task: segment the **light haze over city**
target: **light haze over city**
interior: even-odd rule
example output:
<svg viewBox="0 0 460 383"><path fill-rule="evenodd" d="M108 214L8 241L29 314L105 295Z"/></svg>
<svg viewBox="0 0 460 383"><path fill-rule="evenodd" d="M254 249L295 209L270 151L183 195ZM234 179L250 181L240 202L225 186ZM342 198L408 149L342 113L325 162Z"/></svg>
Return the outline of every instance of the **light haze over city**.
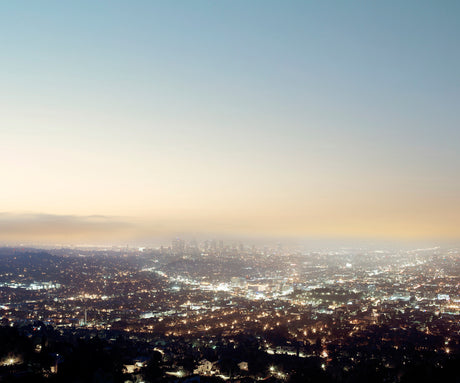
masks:
<svg viewBox="0 0 460 383"><path fill-rule="evenodd" d="M460 242L460 50L460 3L455 1L236 1L79 1L3 2L0 6L1 21L0 82L0 140L1 146L0 241L73 243L153 241L174 236L259 237L324 240L363 241Z"/></svg>

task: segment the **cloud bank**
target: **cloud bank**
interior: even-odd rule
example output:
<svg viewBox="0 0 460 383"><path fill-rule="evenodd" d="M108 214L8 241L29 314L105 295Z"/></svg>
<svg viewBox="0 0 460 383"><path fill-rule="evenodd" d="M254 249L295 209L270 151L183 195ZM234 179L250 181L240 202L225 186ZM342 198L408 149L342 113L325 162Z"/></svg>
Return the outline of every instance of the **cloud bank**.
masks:
<svg viewBox="0 0 460 383"><path fill-rule="evenodd" d="M60 215L37 213L22 213L0 212L0 240L7 242L27 241L36 241L41 242L58 241L68 243L79 241L112 241L116 242L132 236L136 229L136 225L128 220L117 217L98 215L83 216L71 215Z"/></svg>

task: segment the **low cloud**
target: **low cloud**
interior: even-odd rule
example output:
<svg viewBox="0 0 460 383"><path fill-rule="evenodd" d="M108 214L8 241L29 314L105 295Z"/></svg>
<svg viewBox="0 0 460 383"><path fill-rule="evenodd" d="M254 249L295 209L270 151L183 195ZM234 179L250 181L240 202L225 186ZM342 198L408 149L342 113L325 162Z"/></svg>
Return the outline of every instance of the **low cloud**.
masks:
<svg viewBox="0 0 460 383"><path fill-rule="evenodd" d="M19 213L0 212L0 240L8 242L19 241L42 241L40 242L56 241L71 242L83 240L113 241L118 239L121 240L131 237L137 226L128 220L117 217L98 215L83 216L71 215L63 215L27 213L17 214Z"/></svg>

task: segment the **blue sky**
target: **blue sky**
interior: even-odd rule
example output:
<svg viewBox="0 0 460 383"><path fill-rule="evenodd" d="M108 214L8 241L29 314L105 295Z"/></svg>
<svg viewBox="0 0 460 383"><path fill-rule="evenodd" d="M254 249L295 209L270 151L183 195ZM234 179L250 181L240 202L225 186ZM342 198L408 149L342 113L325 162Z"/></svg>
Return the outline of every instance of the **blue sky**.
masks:
<svg viewBox="0 0 460 383"><path fill-rule="evenodd" d="M285 236L459 238L460 186L459 128L460 4L455 1L349 1L218 1L94 1L6 2L0 6L0 116L4 189L0 193L0 211L23 217L46 215L88 217L96 214L136 223L144 237L180 232L202 232ZM34 236L32 229L16 237Z"/></svg>

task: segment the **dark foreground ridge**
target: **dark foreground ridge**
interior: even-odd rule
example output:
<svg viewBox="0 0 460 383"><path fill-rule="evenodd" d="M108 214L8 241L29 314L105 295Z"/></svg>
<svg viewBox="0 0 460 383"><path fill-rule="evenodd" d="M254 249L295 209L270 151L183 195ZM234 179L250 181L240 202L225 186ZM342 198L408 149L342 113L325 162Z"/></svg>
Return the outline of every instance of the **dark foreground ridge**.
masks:
<svg viewBox="0 0 460 383"><path fill-rule="evenodd" d="M460 338L457 334L449 341L449 353L445 352L445 339L438 336L431 336L414 329L404 330L393 329L383 326L373 326L349 338L346 342L322 346L320 340L314 345L294 344L278 333L277 344L290 345L297 349L296 354L279 353L271 354L264 351L263 344L266 340L259 336L243 334L230 338L224 337L214 342L209 339L190 339L182 337L168 337L103 330L70 329L58 330L39 321L19 326L0 326L0 382L115 382L251 382L262 381L278 382L460 382ZM303 357L299 356L300 352L309 354Z"/></svg>

